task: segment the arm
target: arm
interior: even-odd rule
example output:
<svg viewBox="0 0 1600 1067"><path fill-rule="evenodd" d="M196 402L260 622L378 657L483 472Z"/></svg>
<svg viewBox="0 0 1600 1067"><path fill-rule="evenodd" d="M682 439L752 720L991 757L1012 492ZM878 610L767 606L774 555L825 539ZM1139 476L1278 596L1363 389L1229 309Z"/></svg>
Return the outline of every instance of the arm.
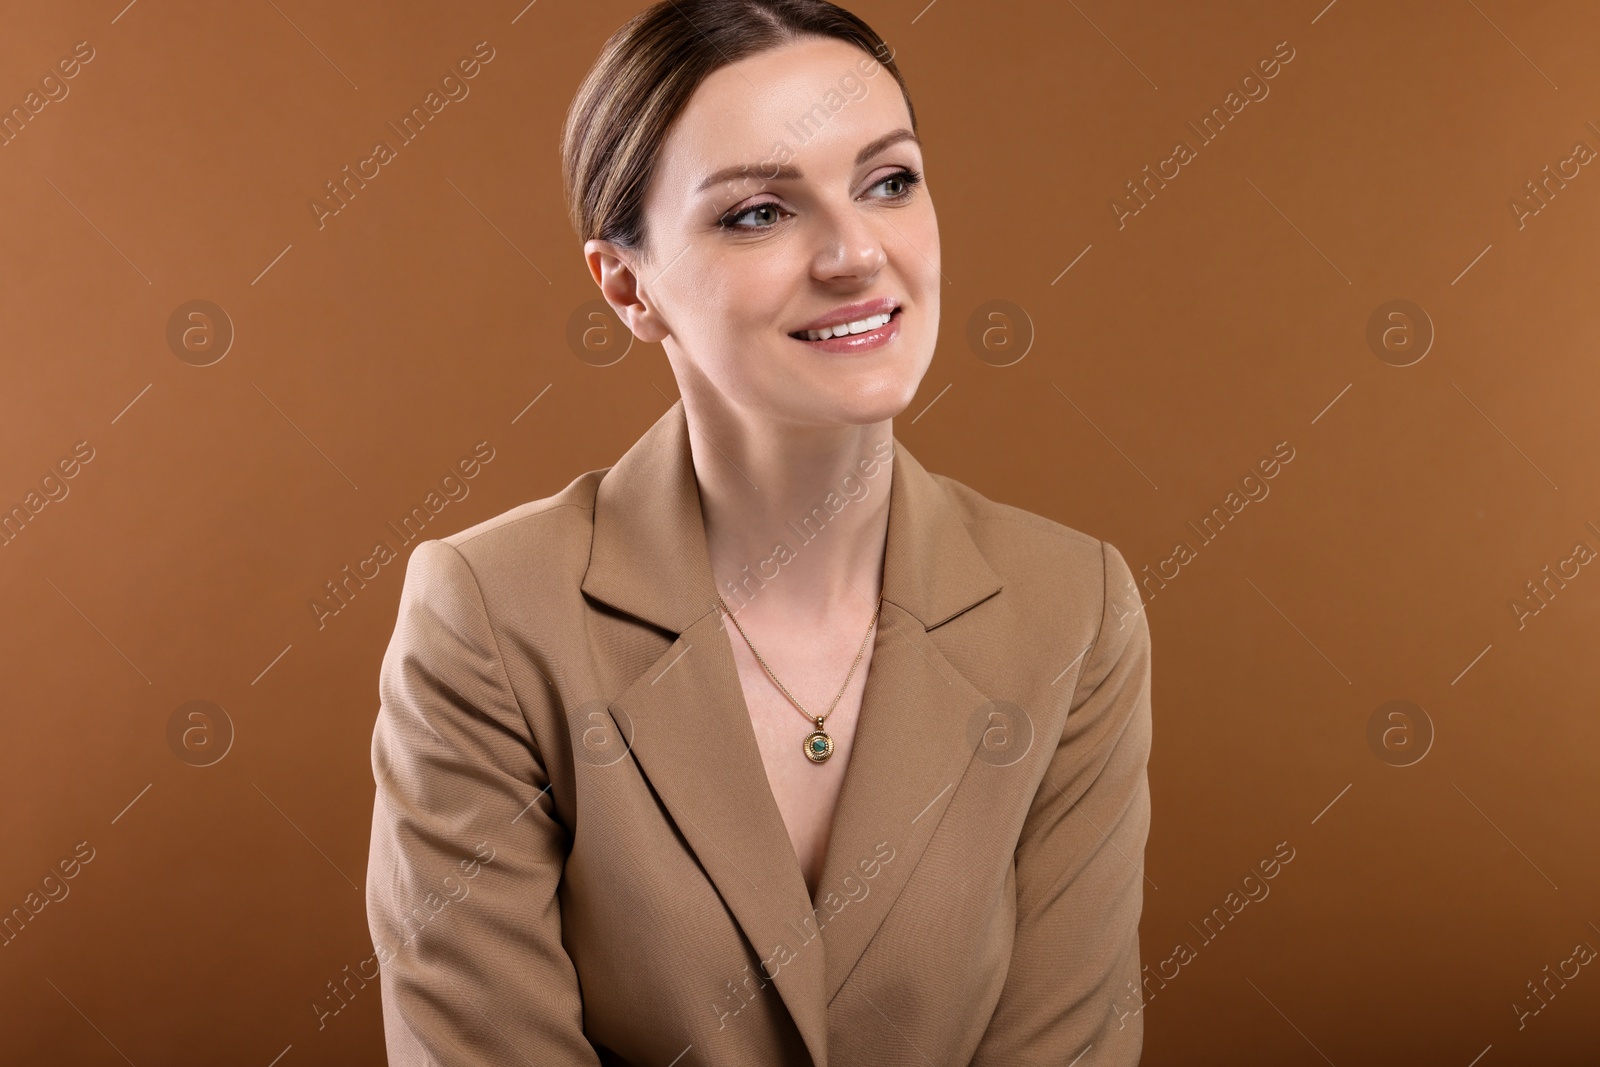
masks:
<svg viewBox="0 0 1600 1067"><path fill-rule="evenodd" d="M381 968L381 994L389 1064L398 1065L596 1067L600 1060L582 1032L582 1001L574 967L562 944L557 888L568 846L567 831L556 817L542 760L509 683L475 578L456 548L437 540L419 542L409 558L396 626L379 673L380 709L371 744L376 791L366 889L368 921Z"/></svg>
<svg viewBox="0 0 1600 1067"><path fill-rule="evenodd" d="M1151 745L1150 632L1131 570L1116 548L1102 541L1105 597L1099 631L1084 662L1062 736L1030 809L1016 849L1017 928L1010 969L997 1006L970 1067L993 1067L1042 1064L1082 1067L1131 1067L1139 1062L1143 1044L1138 927L1143 904L1144 852L1151 815L1147 768Z"/></svg>

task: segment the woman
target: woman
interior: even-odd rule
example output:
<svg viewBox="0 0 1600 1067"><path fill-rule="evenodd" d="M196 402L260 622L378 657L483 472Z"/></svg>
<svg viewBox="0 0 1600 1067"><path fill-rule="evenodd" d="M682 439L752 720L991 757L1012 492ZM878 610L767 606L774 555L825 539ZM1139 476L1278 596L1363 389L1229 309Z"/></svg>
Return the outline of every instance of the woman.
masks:
<svg viewBox="0 0 1600 1067"><path fill-rule="evenodd" d="M562 145L572 214L600 292L637 338L662 343L682 396L614 466L413 552L382 677L372 757L377 786L367 890L391 1064L890 1065L1137 1064L1142 1041L1138 932L1149 808L1149 632L1129 567L1114 546L927 472L892 435L892 419L909 405L934 354L940 306L939 237L911 104L886 44L861 20L823 0L662 0L610 40L572 105Z"/></svg>

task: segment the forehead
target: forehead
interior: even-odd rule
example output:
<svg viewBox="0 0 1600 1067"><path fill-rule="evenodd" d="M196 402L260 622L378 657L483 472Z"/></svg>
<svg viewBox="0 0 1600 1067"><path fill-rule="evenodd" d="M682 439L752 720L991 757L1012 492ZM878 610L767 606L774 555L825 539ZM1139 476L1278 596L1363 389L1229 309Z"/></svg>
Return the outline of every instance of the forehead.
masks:
<svg viewBox="0 0 1600 1067"><path fill-rule="evenodd" d="M705 176L722 167L743 164L768 166L791 159L803 167L810 160L815 168L835 158L848 168L858 147L891 129L911 124L897 81L862 48L840 39L809 37L719 68L700 83L662 147L659 172L663 185L692 196Z"/></svg>

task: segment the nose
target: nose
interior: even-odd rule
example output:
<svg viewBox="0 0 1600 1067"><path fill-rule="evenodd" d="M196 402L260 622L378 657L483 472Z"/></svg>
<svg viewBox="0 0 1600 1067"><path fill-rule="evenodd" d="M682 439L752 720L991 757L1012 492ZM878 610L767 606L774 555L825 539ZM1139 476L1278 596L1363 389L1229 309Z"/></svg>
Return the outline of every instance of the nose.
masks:
<svg viewBox="0 0 1600 1067"><path fill-rule="evenodd" d="M880 271L887 261L883 230L889 225L885 220L872 218L871 211L852 201L830 204L821 213L817 238L818 246L813 261L813 273L821 281L843 278L871 279Z"/></svg>

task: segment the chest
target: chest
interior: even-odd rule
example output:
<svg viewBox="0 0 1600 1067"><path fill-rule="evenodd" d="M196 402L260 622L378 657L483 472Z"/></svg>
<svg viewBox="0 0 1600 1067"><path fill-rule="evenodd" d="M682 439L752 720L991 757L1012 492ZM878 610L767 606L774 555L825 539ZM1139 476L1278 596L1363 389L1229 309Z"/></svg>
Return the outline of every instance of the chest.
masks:
<svg viewBox="0 0 1600 1067"><path fill-rule="evenodd" d="M836 807L852 751L872 654L870 639L846 685L846 677L862 644L859 633L846 643L830 640L818 642L800 635L768 635L764 642L775 651L761 650L767 665L805 710L805 715L784 695L736 631L729 630L742 690L773 797L781 814L809 890L815 895L826 855ZM804 739L817 728L813 716L826 714L822 729L833 738L832 756L819 764L804 754Z"/></svg>

